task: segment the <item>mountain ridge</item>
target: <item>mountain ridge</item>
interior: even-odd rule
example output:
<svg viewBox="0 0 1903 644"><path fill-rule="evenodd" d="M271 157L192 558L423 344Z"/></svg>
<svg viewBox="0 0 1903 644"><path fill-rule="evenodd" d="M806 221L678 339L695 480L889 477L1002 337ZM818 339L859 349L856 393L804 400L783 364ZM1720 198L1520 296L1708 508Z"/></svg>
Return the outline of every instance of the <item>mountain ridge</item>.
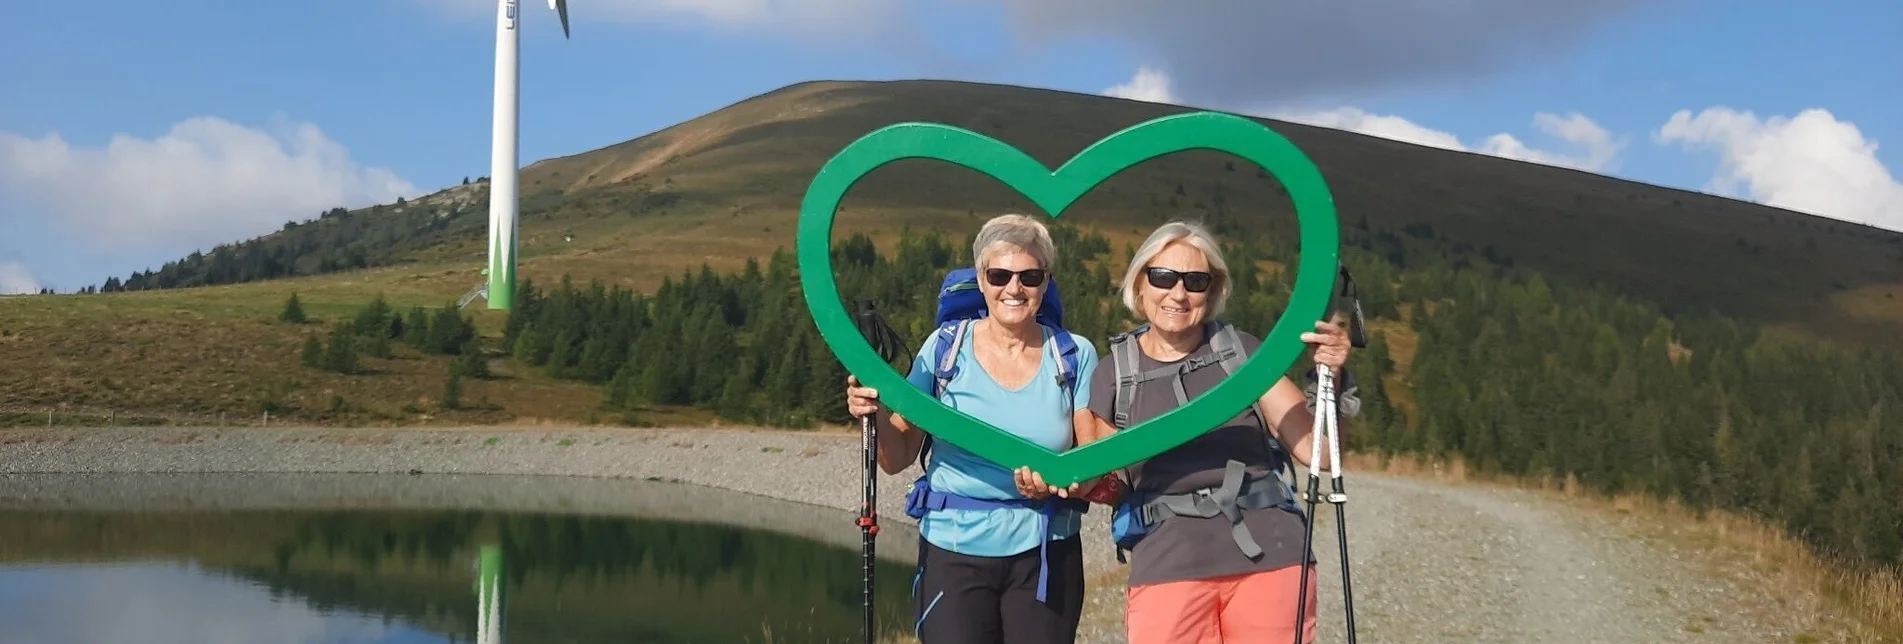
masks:
<svg viewBox="0 0 1903 644"><path fill-rule="evenodd" d="M1521 262L1556 276L1615 285L1679 313L1708 309L1827 337L1897 346L1903 330L1903 232L1575 169L1401 142L1369 135L1248 116L1289 138L1323 169L1345 227L1367 219L1373 231L1390 230L1480 251L1492 261ZM584 253L571 247L579 238L588 255L640 253L645 232L703 251L629 267L640 274L673 274L705 259L732 269L740 257L790 245L800 196L819 165L850 141L880 127L904 121L928 121L964 127L1016 146L1052 168L1103 136L1153 118L1200 109L1048 89L940 80L812 81L780 86L653 132L587 151L536 160L521 170L522 261ZM1075 204L1065 219L1099 227L1116 241L1127 241L1168 218L1183 217L1281 234L1293 231L1290 204L1272 179L1223 153L1187 150L1141 164L1105 181ZM951 230L977 225L978 214L1035 207L983 175L936 162L906 159L869 174L844 200L835 231L861 230L885 240L906 224ZM349 211L349 216L408 214L411 234L365 231L353 238L330 235L330 264L307 256L322 244L304 243L305 256L286 262L309 274L327 268L445 262L481 266L486 242L486 181L440 190L410 203L435 205L433 219L391 204ZM266 243L296 232L289 228L243 243Z"/></svg>

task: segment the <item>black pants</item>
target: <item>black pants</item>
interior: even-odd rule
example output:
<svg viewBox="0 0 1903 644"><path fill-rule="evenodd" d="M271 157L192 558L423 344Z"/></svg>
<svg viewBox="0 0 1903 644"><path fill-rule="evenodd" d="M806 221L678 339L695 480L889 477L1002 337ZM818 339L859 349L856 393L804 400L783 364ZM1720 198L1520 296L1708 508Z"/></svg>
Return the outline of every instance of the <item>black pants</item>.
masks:
<svg viewBox="0 0 1903 644"><path fill-rule="evenodd" d="M1040 568L1039 549L1007 557L983 557L958 554L922 541L920 564L922 568L914 597L917 632L922 644L1073 644L1078 627L1084 595L1083 560L1079 536L1048 543L1049 573L1046 602L1039 602L1036 595Z"/></svg>

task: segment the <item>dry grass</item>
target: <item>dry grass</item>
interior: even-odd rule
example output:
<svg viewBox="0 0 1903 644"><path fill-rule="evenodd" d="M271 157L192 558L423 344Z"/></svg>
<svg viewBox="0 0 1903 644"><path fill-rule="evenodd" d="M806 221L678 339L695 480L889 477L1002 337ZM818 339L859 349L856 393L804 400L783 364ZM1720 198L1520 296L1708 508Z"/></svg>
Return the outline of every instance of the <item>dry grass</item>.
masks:
<svg viewBox="0 0 1903 644"><path fill-rule="evenodd" d="M450 358L425 354L393 342L391 358L360 357L364 373L345 375L301 367L301 349L308 333L325 339L329 324L347 319L379 292L398 310L447 304L476 277L472 271L410 269L380 270L221 287L84 296L17 298L0 304L9 361L35 368L0 370L0 423L20 425L43 424L49 411L58 425L83 419L122 425L179 424L264 424L263 412L298 423L356 426L499 424L546 418L567 425L620 422L620 416L599 412L603 389L584 383L552 379L511 360L491 359L492 379L464 379L460 409L444 409L441 403ZM705 424L710 415L696 409L637 409L641 424ZM484 309L478 301L466 310L492 345L506 316ZM286 299L295 291L312 322L290 325L275 320Z"/></svg>
<svg viewBox="0 0 1903 644"><path fill-rule="evenodd" d="M1673 526L1680 529L1675 537L1704 550L1717 549L1742 556L1758 572L1782 577L1782 582L1811 588L1860 624L1857 642L1903 643L1903 570L1853 570L1819 557L1811 548L1768 521L1718 509L1701 514L1673 500L1660 500L1640 494L1599 495L1583 490L1573 477L1532 479L1483 475L1472 472L1458 456L1432 464L1410 456L1386 458L1357 452L1343 457L1347 468L1420 478L1458 485L1494 486L1536 491L1549 498L1591 510L1640 517L1655 525Z"/></svg>
<svg viewBox="0 0 1903 644"><path fill-rule="evenodd" d="M1411 426L1418 421L1418 407L1407 378L1419 347L1419 336L1408 324L1409 311L1404 308L1402 312L1403 320L1366 320L1369 335L1379 334L1385 338L1394 368L1392 372L1386 375L1383 384L1391 402L1400 415L1400 422L1407 426Z"/></svg>
<svg viewBox="0 0 1903 644"><path fill-rule="evenodd" d="M1854 318L1874 321L1893 320L1903 316L1903 284L1891 283L1875 283L1858 288L1842 291L1832 296L1832 300L1843 313Z"/></svg>

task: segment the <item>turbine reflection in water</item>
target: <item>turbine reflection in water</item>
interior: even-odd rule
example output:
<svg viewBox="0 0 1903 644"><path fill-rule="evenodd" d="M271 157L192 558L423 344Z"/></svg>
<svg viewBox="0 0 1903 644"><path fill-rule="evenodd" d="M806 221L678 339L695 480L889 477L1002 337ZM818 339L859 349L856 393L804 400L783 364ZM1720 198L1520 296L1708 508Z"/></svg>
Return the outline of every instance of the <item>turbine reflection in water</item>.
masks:
<svg viewBox="0 0 1903 644"><path fill-rule="evenodd" d="M479 559L478 592L478 644L502 644L503 598L502 554L499 546L492 544L483 546Z"/></svg>

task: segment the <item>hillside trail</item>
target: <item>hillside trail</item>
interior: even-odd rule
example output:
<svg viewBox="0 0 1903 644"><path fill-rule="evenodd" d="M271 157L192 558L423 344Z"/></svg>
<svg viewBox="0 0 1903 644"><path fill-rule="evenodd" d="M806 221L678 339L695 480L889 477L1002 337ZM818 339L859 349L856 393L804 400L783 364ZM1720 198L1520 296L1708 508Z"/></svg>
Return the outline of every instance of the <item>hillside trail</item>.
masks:
<svg viewBox="0 0 1903 644"><path fill-rule="evenodd" d="M1652 519L1586 506L1535 491L1350 472L1346 475L1348 528L1357 640L1364 643L1495 643L1628 644L1634 642L1855 642L1850 625L1809 588L1780 582L1781 577L1723 548L1698 548L1699 541ZM1334 508L1318 503L1314 545L1321 582L1318 642L1347 642ZM1098 585L1091 599L1104 618L1084 627L1082 642L1124 642L1121 617L1123 586L1119 581Z"/></svg>

